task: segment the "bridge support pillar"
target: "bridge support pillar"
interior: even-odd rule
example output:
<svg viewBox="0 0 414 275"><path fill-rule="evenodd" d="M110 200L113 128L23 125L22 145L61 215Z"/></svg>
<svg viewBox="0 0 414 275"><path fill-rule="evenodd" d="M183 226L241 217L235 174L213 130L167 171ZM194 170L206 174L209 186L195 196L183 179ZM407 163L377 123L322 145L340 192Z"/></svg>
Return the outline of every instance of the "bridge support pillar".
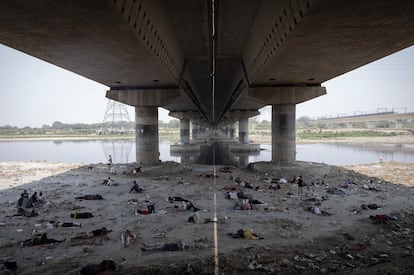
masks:
<svg viewBox="0 0 414 275"><path fill-rule="evenodd" d="M135 109L136 138L136 163L140 165L154 165L159 163L159 154L158 123L158 108L155 106L136 106Z"/></svg>
<svg viewBox="0 0 414 275"><path fill-rule="evenodd" d="M253 87L248 89L247 97L272 105L272 162L294 162L296 159L296 134L295 130L296 104L315 98L322 95L326 94L326 88L318 86L309 86L305 87L301 86L284 86L280 87Z"/></svg>
<svg viewBox="0 0 414 275"><path fill-rule="evenodd" d="M296 104L273 104L272 107L272 162L294 162L296 157L296 127L295 123L296 111Z"/></svg>
<svg viewBox="0 0 414 275"><path fill-rule="evenodd" d="M199 125L193 121L192 122L192 139L194 140L198 138L199 134Z"/></svg>
<svg viewBox="0 0 414 275"><path fill-rule="evenodd" d="M189 144L190 138L190 124L189 119L180 119L180 140L181 144Z"/></svg>
<svg viewBox="0 0 414 275"><path fill-rule="evenodd" d="M151 165L155 165L159 163L159 150L158 127L158 106L163 106L182 96L180 89L137 89L124 87L121 89L114 89L112 88L106 92L106 97L113 100L135 107L136 158L136 163L139 165L143 165L147 166Z"/></svg>
<svg viewBox="0 0 414 275"><path fill-rule="evenodd" d="M249 141L249 135L248 122L248 118L242 118L240 119L239 120L239 142L243 144L247 144Z"/></svg>
<svg viewBox="0 0 414 275"><path fill-rule="evenodd" d="M231 123L231 125L230 123L228 127L229 129L229 136L230 138L234 138L235 136L236 127L235 123Z"/></svg>

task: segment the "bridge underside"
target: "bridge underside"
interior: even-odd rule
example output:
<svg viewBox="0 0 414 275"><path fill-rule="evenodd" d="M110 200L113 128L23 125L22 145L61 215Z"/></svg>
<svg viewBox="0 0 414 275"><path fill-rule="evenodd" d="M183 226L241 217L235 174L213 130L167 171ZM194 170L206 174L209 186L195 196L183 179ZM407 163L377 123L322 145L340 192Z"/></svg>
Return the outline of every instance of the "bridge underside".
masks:
<svg viewBox="0 0 414 275"><path fill-rule="evenodd" d="M303 102L326 92L321 83L414 44L414 0L355 0L341 1L319 0L265 0L261 1L239 0L140 0L83 0L39 1L8 0L0 2L0 42L6 45L81 75L110 87L107 97L138 107L163 107L173 112L189 112L193 118L202 123L215 126L240 119L237 113L255 111L266 105L278 106Z"/></svg>

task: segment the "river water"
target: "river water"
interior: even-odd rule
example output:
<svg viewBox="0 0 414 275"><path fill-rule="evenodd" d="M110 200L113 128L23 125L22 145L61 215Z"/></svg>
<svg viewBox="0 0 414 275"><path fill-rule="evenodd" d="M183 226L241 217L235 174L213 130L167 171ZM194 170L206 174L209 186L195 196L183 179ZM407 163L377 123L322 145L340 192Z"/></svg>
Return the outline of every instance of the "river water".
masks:
<svg viewBox="0 0 414 275"><path fill-rule="evenodd" d="M0 142L0 161L36 161L90 163L106 163L110 153L115 164L116 163L135 162L135 141L131 140L59 140L57 141L4 141ZM386 161L392 161L410 163L414 163L414 145L389 145L378 148L371 148L356 146L336 144L297 144L297 160L317 162L335 165L362 164L379 162L380 158ZM160 140L159 144L160 152L160 160L165 161L186 162L189 156L179 156L170 154L170 144L173 142L166 140ZM243 156L244 162L271 161L271 145L267 144L262 144L260 153ZM237 156L236 160L243 157Z"/></svg>

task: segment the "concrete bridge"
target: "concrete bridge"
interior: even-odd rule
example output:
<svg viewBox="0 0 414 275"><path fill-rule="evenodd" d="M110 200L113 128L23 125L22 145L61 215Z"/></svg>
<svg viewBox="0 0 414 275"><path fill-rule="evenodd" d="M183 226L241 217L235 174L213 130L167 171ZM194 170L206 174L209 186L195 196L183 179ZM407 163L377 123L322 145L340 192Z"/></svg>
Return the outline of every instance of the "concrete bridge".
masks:
<svg viewBox="0 0 414 275"><path fill-rule="evenodd" d="M403 121L410 120L414 120L414 112L399 113L392 111L388 112L376 113L348 116L344 116L328 118L317 119L312 121L313 124L321 124L319 123L331 125L338 124L345 124L350 125L353 123L366 123L368 128L373 128L375 122L384 121L391 121L395 123L395 128L401 129Z"/></svg>
<svg viewBox="0 0 414 275"><path fill-rule="evenodd" d="M189 122L213 128L239 122L239 136L248 137L247 118L265 105L272 105L272 161L295 161L295 105L326 93L321 83L414 44L414 0L351 0L343 1L321 0L138 0L39 0L35 1L17 0L0 0L0 43L11 47L108 86L107 97L135 107L137 162L146 165L158 163L158 120L157 107L164 107L181 120L183 141L189 134Z"/></svg>

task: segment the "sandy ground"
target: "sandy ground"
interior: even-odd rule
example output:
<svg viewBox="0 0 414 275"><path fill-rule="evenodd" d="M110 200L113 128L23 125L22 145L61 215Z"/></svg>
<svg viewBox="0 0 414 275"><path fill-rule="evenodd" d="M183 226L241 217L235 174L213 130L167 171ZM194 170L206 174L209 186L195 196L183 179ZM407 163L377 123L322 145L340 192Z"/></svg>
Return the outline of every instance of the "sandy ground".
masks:
<svg viewBox="0 0 414 275"><path fill-rule="evenodd" d="M257 163L252 167L239 167L228 173L220 172L220 167L197 165L182 165L169 162L153 167L145 167L142 174L136 175L125 174L125 165L116 165L117 175L110 175L119 186L106 186L99 183L109 175L106 164L89 165L39 162L2 162L0 168L0 261L16 261L18 266L17 274L78 274L81 267L88 263L97 263L104 259L113 259L118 266L114 274L213 274L215 270L220 274L319 274L323 273L358 274L409 274L414 272L413 244L414 216L413 164L389 163L341 167L299 162L295 165L280 167L270 163ZM259 190L239 188L264 204L253 205L253 210L231 210L236 201L227 199L224 188L236 185L232 178L239 177L259 187ZM31 194L35 191L43 191L49 203L35 208L40 214L36 217L5 217L17 213L16 202L24 188ZM102 227L112 230L105 238L94 244L74 245L69 239L78 233L98 229ZM166 200L168 196L180 196L193 201L201 218L213 220L216 210L217 222L195 224L186 222L194 213L182 208L182 203L171 203ZM94 217L89 219L77 219L84 227L48 229L46 225L50 220L73 221L69 215L75 211L93 213ZM152 253L141 251L143 244L154 244L180 241L190 246L185 251ZM33 230L47 233L48 238L67 239L62 243L21 248L20 242L32 238ZM271 179L284 178L289 180L301 174L306 184L303 196L297 195L297 185L292 183L280 184L281 190L268 189ZM250 228L263 239L257 240L232 238L228 234L244 228ZM120 233L126 229L137 235L136 242L126 247L121 243ZM376 224L367 217L379 214L392 215L397 220L384 224ZM148 215L135 215L136 209L145 209L148 200L155 202L156 213ZM335 195L327 192L328 188L341 186L350 179L356 184L341 189L345 195ZM100 193L105 199L100 201L76 200L75 196ZM322 210L333 214L329 216L316 215L304 209L317 205ZM134 179L145 191L139 194L128 193ZM381 208L374 210L361 210L361 204L379 204ZM372 178L378 191L366 190ZM218 177L205 177L216 170ZM217 248L215 244L214 231L217 231ZM138 203L127 203L134 198Z"/></svg>

